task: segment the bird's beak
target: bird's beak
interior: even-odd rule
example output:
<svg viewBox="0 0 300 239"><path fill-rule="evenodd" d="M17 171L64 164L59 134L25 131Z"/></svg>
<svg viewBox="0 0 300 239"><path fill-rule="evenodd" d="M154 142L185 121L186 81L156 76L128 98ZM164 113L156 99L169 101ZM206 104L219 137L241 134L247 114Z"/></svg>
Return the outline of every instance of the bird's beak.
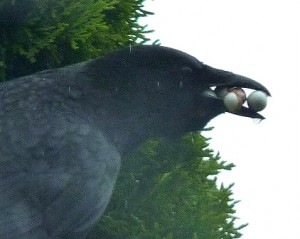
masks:
<svg viewBox="0 0 300 239"><path fill-rule="evenodd" d="M208 81L209 87L213 87L213 86L225 88L230 88L235 87L244 88L262 91L262 92L266 93L267 96L271 96L270 92L269 91L266 87L259 83L251 79L237 74L233 74L233 73L221 70L205 65L205 71L207 75L208 73ZM242 106L242 107L239 111L235 112L229 112L240 116L241 116L260 119L264 119L264 117L258 113L248 107ZM220 104L224 105L224 104L223 100L217 97ZM225 107L224 106L224 110L228 112ZM214 97L211 94L210 97Z"/></svg>

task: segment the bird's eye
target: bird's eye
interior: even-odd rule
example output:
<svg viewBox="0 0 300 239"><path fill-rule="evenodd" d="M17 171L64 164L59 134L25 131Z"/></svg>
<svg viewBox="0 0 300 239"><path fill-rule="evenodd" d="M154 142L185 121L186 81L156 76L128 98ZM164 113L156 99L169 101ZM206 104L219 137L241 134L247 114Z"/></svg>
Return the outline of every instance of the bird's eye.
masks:
<svg viewBox="0 0 300 239"><path fill-rule="evenodd" d="M179 81L179 88L186 88L191 85L191 84L193 77L193 73L194 73L191 67L185 66L184 66L180 68Z"/></svg>

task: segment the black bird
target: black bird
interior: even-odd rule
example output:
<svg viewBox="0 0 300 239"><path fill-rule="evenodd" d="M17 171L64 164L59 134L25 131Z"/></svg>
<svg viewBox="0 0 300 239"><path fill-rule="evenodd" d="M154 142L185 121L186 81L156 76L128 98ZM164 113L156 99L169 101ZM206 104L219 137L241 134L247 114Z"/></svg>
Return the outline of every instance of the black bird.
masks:
<svg viewBox="0 0 300 239"><path fill-rule="evenodd" d="M3 83L0 88L0 238L11 239L83 239L95 222L100 218L110 199L120 166L120 157L150 137L174 138L191 131L199 131L214 117L226 111L223 100L206 92L213 86L240 87L261 90L270 95L265 87L249 78L213 68L200 62L196 58L177 50L159 46L136 46L117 51L96 59L58 69L44 71ZM254 118L264 117L244 106L237 114Z"/></svg>

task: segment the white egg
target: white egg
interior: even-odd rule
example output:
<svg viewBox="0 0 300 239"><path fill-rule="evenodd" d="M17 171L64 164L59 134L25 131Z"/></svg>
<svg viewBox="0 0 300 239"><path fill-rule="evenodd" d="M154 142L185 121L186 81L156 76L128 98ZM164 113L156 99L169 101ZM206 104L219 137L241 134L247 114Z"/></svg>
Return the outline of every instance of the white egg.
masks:
<svg viewBox="0 0 300 239"><path fill-rule="evenodd" d="M224 99L227 94L229 93L228 88L221 87L217 87L215 90L215 91L216 94L219 98Z"/></svg>
<svg viewBox="0 0 300 239"><path fill-rule="evenodd" d="M230 92L234 92L238 97L238 98L241 102L240 101L241 106L246 100L246 93L242 88L234 87L233 88L229 88L228 91Z"/></svg>
<svg viewBox="0 0 300 239"><path fill-rule="evenodd" d="M242 104L239 98L234 92L231 92L227 94L224 98L224 104L227 110L231 112L235 112L239 110L240 110L240 109L242 105Z"/></svg>
<svg viewBox="0 0 300 239"><path fill-rule="evenodd" d="M267 105L267 96L265 92L259 91L254 91L248 96L247 101L247 105L248 103L249 108L257 112L260 111L262 111Z"/></svg>
<svg viewBox="0 0 300 239"><path fill-rule="evenodd" d="M257 90L258 91L254 91L248 96L247 101L247 103L250 109L251 109L257 112L260 111L262 111L265 107L266 109L267 103L267 94L265 92Z"/></svg>

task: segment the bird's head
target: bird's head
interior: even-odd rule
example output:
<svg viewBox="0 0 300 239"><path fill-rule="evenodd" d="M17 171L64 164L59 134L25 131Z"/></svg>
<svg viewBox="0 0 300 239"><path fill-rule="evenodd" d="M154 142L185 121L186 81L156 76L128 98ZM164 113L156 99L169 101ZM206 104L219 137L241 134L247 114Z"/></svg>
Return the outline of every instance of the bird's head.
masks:
<svg viewBox="0 0 300 239"><path fill-rule="evenodd" d="M137 115L131 119L134 120L143 119L149 123L148 127L157 133L168 134L167 132L171 132L171 134L200 130L213 118L218 115L227 111L224 105L224 100L209 92L210 88L215 86L248 88L265 92L269 96L269 91L261 84L246 77L221 70L216 69L204 64L193 57L187 54L177 50L160 46L136 46L109 54L92 62L92 69L98 69L93 74L94 81L102 88L104 87L118 98L121 106L118 111ZM263 119L263 116L248 108L243 106L239 111L234 113L241 116ZM131 122L138 126L139 122Z"/></svg>

